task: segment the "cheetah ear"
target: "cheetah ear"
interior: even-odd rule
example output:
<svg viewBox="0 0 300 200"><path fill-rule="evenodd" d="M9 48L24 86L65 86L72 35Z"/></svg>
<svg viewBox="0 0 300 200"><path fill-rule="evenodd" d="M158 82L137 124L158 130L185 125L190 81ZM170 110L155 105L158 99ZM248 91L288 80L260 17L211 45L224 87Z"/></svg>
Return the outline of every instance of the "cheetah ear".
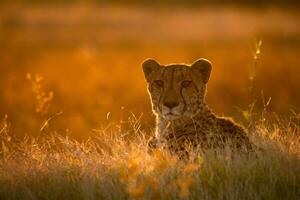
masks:
<svg viewBox="0 0 300 200"><path fill-rule="evenodd" d="M158 62L153 59L146 59L143 63L142 65L144 74L147 81L149 81L149 75L154 71L158 70L161 66Z"/></svg>
<svg viewBox="0 0 300 200"><path fill-rule="evenodd" d="M212 66L211 62L206 59L201 58L194 62L191 66L192 70L196 72L201 74L201 77L204 83L207 83L209 79L212 67Z"/></svg>

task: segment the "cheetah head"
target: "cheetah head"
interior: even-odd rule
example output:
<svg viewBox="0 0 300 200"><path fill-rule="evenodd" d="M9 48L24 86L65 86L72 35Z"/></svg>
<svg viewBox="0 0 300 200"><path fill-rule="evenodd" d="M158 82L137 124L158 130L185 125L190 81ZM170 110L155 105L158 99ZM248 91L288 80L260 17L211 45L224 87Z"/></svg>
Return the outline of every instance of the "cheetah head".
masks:
<svg viewBox="0 0 300 200"><path fill-rule="evenodd" d="M209 79L212 66L208 60L204 59L200 59L190 65L180 64L172 64L164 66L152 59L146 59L142 65L145 77L148 84L148 89L151 100L154 113L168 120L174 120L183 117L192 117L197 114L203 105L207 83Z"/></svg>

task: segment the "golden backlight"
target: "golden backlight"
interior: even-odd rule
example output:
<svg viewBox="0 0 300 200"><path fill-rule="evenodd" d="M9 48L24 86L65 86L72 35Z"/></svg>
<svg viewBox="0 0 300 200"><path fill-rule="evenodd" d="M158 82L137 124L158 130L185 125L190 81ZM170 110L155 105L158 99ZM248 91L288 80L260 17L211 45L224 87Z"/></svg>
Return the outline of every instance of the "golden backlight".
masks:
<svg viewBox="0 0 300 200"><path fill-rule="evenodd" d="M208 87L207 101L216 113L234 117L238 121L246 123L242 112L249 109L251 98L249 94L249 72L254 61L255 43L262 39L261 54L255 69L254 91L255 109L262 110L262 92L265 100L272 99L268 107L269 111L288 116L294 111L299 113L300 92L299 94L300 62L299 57L300 21L299 14L291 9L282 9L269 7L251 8L220 6L204 7L200 5L195 8L187 6L179 7L140 5L108 5L81 3L57 5L16 4L8 3L2 5L0 9L1 25L0 68L0 90L1 94L0 111L2 119L6 113L12 124L11 129L15 135L38 135L45 120L51 119L47 128L63 133L67 132L78 138L85 138L91 134L92 130L116 122L123 121L124 127L129 116L133 114L141 118L142 128L148 130L154 127L154 119L146 89L146 83L142 73L141 64L147 57L156 58L161 64L178 63L191 63L201 57L209 59L214 65ZM39 106L45 106L45 110L39 111Z"/></svg>
<svg viewBox="0 0 300 200"><path fill-rule="evenodd" d="M0 200L122 200L197 199L206 200L265 199L299 199L300 194L300 27L299 0L224 0L220 2L216 0L63 0L0 0ZM200 58L207 58L213 65L208 83L206 99L210 108L219 116L231 117L245 127L245 131L229 120L222 119L223 125L217 126L217 118L202 114L201 109L193 109L200 117L195 128L188 117L175 119L188 119L176 126L168 121L159 120L158 135L167 132L174 141L167 150L162 137L151 138L155 131L155 117L152 111L142 64L149 57L162 64L181 63L191 64ZM251 143L251 148L229 144L240 131ZM186 136L187 140L184 147L184 156L172 154L171 146ZM194 69L198 69L198 79L211 71L207 62L205 68L198 63ZM191 80L182 80L180 87L191 93L190 100L196 90L188 88ZM198 142L209 143L214 139L219 143L202 148ZM166 82L158 83L161 92ZM195 136L206 135L199 142ZM226 140L220 132L228 133Z"/></svg>

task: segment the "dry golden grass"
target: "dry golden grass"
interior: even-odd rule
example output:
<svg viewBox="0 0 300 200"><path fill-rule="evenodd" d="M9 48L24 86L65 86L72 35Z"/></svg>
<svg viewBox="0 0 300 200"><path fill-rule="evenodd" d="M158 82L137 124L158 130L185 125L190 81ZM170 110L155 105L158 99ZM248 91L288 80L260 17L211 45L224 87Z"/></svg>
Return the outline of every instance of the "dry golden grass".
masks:
<svg viewBox="0 0 300 200"><path fill-rule="evenodd" d="M107 130L98 130L93 137L85 141L81 142L56 134L50 134L34 138L28 137L18 140L9 136L9 124L6 118L1 125L0 170L0 199L129 199L298 199L300 194L300 140L299 117L295 116L298 123L279 123L269 126L265 122L256 124L252 139L261 149L247 155L230 152L230 148L224 151L210 149L186 161L182 161L162 150L157 150L152 155L146 154L146 147L147 137L145 133L133 126L130 134ZM136 126L140 121L135 121Z"/></svg>

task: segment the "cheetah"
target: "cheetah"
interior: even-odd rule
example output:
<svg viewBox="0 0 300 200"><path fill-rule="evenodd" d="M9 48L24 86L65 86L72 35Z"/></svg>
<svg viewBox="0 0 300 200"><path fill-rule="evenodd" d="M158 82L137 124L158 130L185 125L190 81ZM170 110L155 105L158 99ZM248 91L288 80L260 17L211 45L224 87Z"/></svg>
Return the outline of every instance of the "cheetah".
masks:
<svg viewBox="0 0 300 200"><path fill-rule="evenodd" d="M205 101L206 87L208 81L210 77L212 66L211 62L205 59L199 59L190 65L182 64L176 64L162 65L153 59L148 59L143 62L142 66L148 88L148 92L151 100L153 113L156 115L156 128L155 135L148 143L148 150L150 153L153 149L161 147L168 149L171 153L180 154L187 151L187 147L206 149L208 148L223 147L225 143L236 149L250 150L252 146L245 129L230 119L216 116L209 108Z"/></svg>

